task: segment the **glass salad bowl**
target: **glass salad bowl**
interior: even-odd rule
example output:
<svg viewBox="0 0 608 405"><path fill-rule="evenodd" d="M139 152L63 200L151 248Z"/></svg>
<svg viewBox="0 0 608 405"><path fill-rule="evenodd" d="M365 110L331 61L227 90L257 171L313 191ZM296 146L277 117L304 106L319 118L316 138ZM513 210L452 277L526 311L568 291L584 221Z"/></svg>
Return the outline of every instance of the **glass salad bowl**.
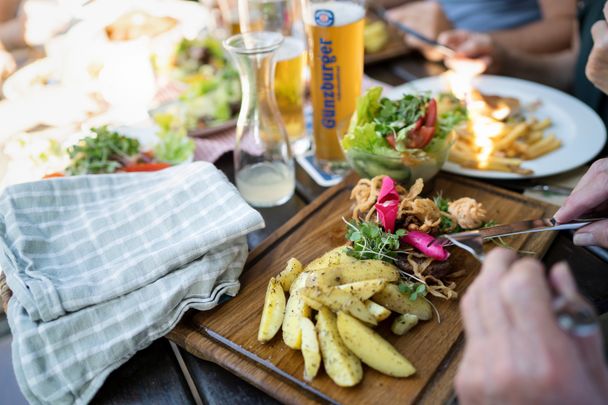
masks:
<svg viewBox="0 0 608 405"><path fill-rule="evenodd" d="M412 94L403 94L401 98L391 99L381 96L382 88L372 87L358 99L356 110L351 118L347 129L343 128L339 131L342 150L350 166L362 177L370 178L382 175L387 175L408 186L420 178L426 182L436 175L444 164L454 140L454 129L466 120L466 110L458 105L447 111L439 111L438 100L426 93Z"/></svg>
<svg viewBox="0 0 608 405"><path fill-rule="evenodd" d="M444 139L439 140L428 147L424 149L414 149L400 153L400 156L389 156L379 153L373 153L356 148L342 149L346 159L355 172L361 177L370 178L381 175L387 175L407 186L413 184L418 178L422 178L425 183L435 176L442 167L446 160L453 142L453 137L449 136Z"/></svg>

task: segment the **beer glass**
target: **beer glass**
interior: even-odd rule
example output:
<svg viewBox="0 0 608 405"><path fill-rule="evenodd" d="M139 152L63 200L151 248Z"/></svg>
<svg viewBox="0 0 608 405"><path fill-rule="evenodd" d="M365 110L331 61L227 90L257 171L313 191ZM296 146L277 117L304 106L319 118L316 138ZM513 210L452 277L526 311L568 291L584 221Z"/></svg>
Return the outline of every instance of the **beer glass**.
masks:
<svg viewBox="0 0 608 405"><path fill-rule="evenodd" d="M242 33L261 31L278 32L284 36L284 41L275 56L276 63L274 89L278 108L286 128L292 148L295 154L300 154L308 150L310 143L307 135L304 114L306 53L303 27L299 16L297 0L239 0L239 13L240 29Z"/></svg>
<svg viewBox="0 0 608 405"><path fill-rule="evenodd" d="M357 98L360 96L362 83L364 50L363 41L363 34L365 13L364 0L302 0L302 9L307 37L311 75L310 90L313 113L313 130L316 159L322 168L331 172L338 172L346 166L341 148L339 144L338 129L346 127L346 123L355 111Z"/></svg>

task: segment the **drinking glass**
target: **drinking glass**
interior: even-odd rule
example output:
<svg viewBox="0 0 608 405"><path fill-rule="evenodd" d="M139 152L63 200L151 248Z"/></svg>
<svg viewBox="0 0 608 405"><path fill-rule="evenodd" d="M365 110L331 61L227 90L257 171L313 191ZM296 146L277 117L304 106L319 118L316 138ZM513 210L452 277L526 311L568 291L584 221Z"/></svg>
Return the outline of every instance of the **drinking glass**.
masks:
<svg viewBox="0 0 608 405"><path fill-rule="evenodd" d="M240 74L242 93L241 108L237 122L236 144L234 154L235 178L237 187L242 196L252 205L258 207L269 207L283 204L291 198L295 189L295 178L294 165L287 134L277 107L273 90L274 68L275 64L274 55L284 39L281 34L261 31L235 35L224 41L224 46L230 53L235 61Z"/></svg>
<svg viewBox="0 0 608 405"><path fill-rule="evenodd" d="M288 136L295 154L301 154L309 149L310 143L306 129L304 112L306 53L303 26L298 9L298 0L239 0L239 19L241 32L267 31L280 33L284 36L284 40L275 57L277 62L275 72L275 95L279 111L285 124Z"/></svg>
<svg viewBox="0 0 608 405"><path fill-rule="evenodd" d="M365 15L364 0L302 0L303 19L306 28L311 76L310 91L313 113L313 133L316 160L321 167L330 172L340 172L347 167L339 142L338 131L355 111L357 100L361 93L364 51L363 40L364 19Z"/></svg>

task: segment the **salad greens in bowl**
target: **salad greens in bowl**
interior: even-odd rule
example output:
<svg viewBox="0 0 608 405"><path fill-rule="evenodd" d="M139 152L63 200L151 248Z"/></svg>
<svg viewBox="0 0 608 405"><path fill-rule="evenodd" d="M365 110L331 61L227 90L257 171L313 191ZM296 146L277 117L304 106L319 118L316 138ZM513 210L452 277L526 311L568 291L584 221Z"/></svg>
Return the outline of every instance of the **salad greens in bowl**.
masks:
<svg viewBox="0 0 608 405"><path fill-rule="evenodd" d="M341 140L341 145L347 160L353 169L362 177L374 177L380 175L387 175L407 185L413 183L418 177L426 181L432 178L443 166L453 142L453 129L465 122L467 117L465 107L456 100L442 100L453 96L447 95L440 95L438 100L425 93L419 94L404 94L400 99L392 100L382 96L382 87L373 87L359 98L356 109L346 133ZM442 112L439 107L449 104L450 108Z"/></svg>

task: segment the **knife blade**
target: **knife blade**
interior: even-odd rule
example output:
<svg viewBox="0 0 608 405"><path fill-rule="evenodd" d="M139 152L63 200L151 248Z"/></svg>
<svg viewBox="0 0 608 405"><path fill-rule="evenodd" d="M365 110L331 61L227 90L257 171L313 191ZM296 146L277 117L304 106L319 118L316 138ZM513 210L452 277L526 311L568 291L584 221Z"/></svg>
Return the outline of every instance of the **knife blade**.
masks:
<svg viewBox="0 0 608 405"><path fill-rule="evenodd" d="M585 218L577 219L567 223L559 224L552 218L544 218L515 222L510 224L502 225L475 230L449 234L450 239L466 239L481 236L482 239L489 239L508 236L531 233L548 231L571 230L575 230L597 221L605 220L608 218ZM445 234L437 238L446 240L449 245L451 242L447 241Z"/></svg>

